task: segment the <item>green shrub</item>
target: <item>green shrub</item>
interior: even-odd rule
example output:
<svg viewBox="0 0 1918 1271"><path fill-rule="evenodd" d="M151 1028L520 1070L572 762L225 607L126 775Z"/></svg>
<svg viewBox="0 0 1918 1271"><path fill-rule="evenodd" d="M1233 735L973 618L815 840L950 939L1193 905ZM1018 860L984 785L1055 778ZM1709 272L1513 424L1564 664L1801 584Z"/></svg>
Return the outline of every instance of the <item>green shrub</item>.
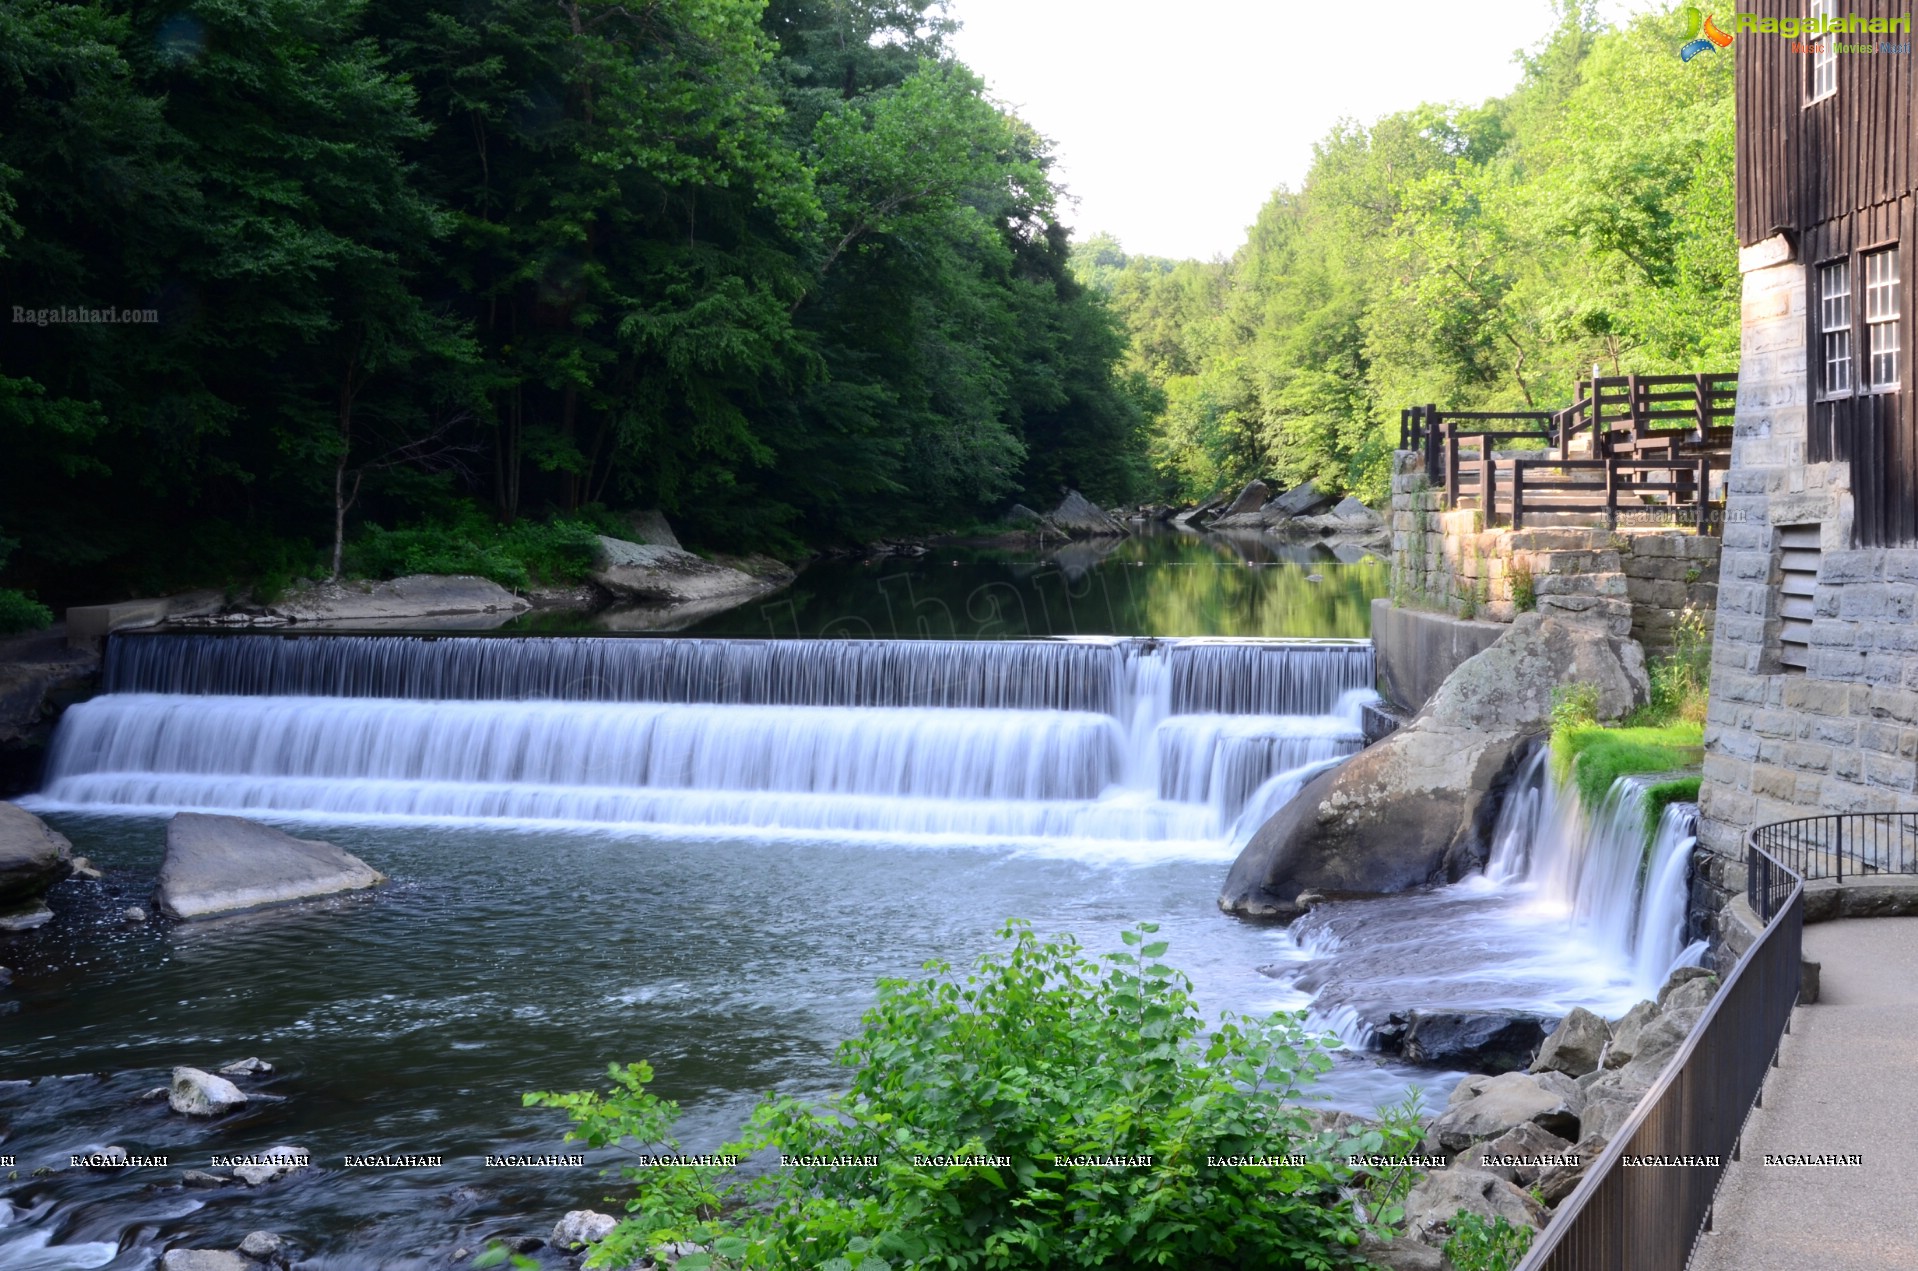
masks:
<svg viewBox="0 0 1918 1271"><path fill-rule="evenodd" d="M1450 1223L1452 1231L1442 1250L1454 1271L1511 1271L1530 1248L1534 1233L1530 1228L1514 1225L1501 1216L1487 1221L1483 1216L1461 1209Z"/></svg>
<svg viewBox="0 0 1918 1271"><path fill-rule="evenodd" d="M1688 606L1681 614L1675 627L1672 649L1665 655L1652 659L1648 670L1651 700L1628 722L1651 725L1683 721L1703 726L1707 709L1711 652L1711 633L1701 612Z"/></svg>
<svg viewBox="0 0 1918 1271"><path fill-rule="evenodd" d="M360 577L389 578L410 574L478 574L510 589L522 590L537 583L565 583L583 580L592 569L597 543L595 529L580 521L522 522L504 527L476 512L449 523L435 523L390 530L369 522L345 551L346 572Z"/></svg>
<svg viewBox="0 0 1918 1271"><path fill-rule="evenodd" d="M819 1102L769 1094L725 1155L778 1151L787 1163L758 1178L691 1166L623 1169L634 1190L624 1222L594 1250L589 1266L624 1266L665 1240L695 1240L713 1252L678 1267L820 1268L825 1271L924 1269L1339 1267L1353 1265L1361 1238L1398 1224L1410 1170L1360 1166L1353 1156L1413 1151L1419 1132L1413 1108L1391 1111L1378 1126L1320 1131L1296 1103L1303 1085L1330 1066L1319 1041L1304 1031L1301 1014L1227 1019L1208 1032L1183 975L1158 961L1167 949L1149 923L1121 934L1128 950L1089 959L1069 936L1044 940L1016 921L1000 932L1009 943L962 977L938 962L919 980L884 980L861 1033L839 1048L851 1088ZM648 1092L649 1067L612 1068L610 1093L527 1094L527 1104L565 1109L576 1124L569 1135L597 1148L627 1142L671 1148L675 1107ZM1152 1168L1103 1168L1062 1158L1151 1156ZM1284 1158L1275 1164L1233 1169L1217 1159L1238 1156ZM819 1168L798 1159L853 1161L849 1168Z"/></svg>
<svg viewBox="0 0 1918 1271"><path fill-rule="evenodd" d="M1537 605L1536 586L1534 576L1529 566L1515 562L1511 567L1512 591L1515 609L1520 612L1528 612L1536 610Z"/></svg>
<svg viewBox="0 0 1918 1271"><path fill-rule="evenodd" d="M47 607L19 590L0 588L0 636L11 635L44 629L53 622L53 612Z"/></svg>

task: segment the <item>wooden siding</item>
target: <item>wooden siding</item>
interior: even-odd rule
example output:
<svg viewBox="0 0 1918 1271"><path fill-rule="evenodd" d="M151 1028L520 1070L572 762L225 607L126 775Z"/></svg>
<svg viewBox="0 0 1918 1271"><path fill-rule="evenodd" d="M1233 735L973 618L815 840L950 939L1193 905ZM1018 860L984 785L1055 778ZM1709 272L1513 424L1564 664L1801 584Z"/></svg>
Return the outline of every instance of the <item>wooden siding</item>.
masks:
<svg viewBox="0 0 1918 1271"><path fill-rule="evenodd" d="M1796 42L1775 35L1737 34L1731 49L1735 59L1737 130L1737 237L1746 246L1785 230L1796 238L1818 224L1909 198L1914 188L1913 124L1915 80L1913 55L1842 55L1837 58L1837 94L1808 106L1811 56L1791 50ZM1839 15L1894 18L1916 16L1910 0L1838 0ZM1796 0L1748 0L1749 10L1763 17L1803 17L1810 6ZM1863 43L1872 37L1852 36L1845 41Z"/></svg>

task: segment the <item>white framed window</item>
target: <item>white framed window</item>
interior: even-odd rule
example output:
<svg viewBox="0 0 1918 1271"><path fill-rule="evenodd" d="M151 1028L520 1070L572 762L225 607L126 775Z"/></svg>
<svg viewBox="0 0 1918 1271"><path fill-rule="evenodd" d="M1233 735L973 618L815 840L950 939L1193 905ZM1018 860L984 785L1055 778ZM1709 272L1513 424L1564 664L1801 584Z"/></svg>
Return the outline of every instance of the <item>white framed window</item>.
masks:
<svg viewBox="0 0 1918 1271"><path fill-rule="evenodd" d="M1811 52L1810 65L1810 90L1807 104L1818 102L1835 95L1837 86L1836 70L1837 58L1834 37L1827 33L1810 37ZM1836 0L1812 0L1810 16L1815 19L1836 19Z"/></svg>
<svg viewBox="0 0 1918 1271"><path fill-rule="evenodd" d="M1853 386L1852 312L1850 263L1847 259L1821 266L1818 272L1819 282L1820 359L1822 396L1829 398L1850 394Z"/></svg>
<svg viewBox="0 0 1918 1271"><path fill-rule="evenodd" d="M1895 391L1900 385L1901 334L1900 330L1901 286L1898 248L1892 247L1867 254L1863 257L1866 284L1865 305L1867 375L1865 387L1875 391Z"/></svg>

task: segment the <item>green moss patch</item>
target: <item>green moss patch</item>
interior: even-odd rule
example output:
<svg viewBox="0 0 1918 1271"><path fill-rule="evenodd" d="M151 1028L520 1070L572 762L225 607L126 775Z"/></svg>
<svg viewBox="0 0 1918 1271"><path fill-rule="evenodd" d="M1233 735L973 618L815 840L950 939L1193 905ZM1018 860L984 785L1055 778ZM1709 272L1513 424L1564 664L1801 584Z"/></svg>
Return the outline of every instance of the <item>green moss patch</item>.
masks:
<svg viewBox="0 0 1918 1271"><path fill-rule="evenodd" d="M1654 784L1646 791L1646 834L1648 843L1656 833L1659 822L1667 806L1675 802L1697 802L1702 778L1694 776L1672 779Z"/></svg>
<svg viewBox="0 0 1918 1271"><path fill-rule="evenodd" d="M1702 725L1684 722L1658 727L1605 728L1594 724L1555 728L1551 738L1553 771L1561 782L1572 780L1585 807L1595 810L1617 777L1638 773L1666 772L1697 765L1702 744ZM1696 797L1698 781L1689 779L1663 783L1657 788L1689 786L1690 795L1671 794L1655 805L1659 811L1675 798Z"/></svg>

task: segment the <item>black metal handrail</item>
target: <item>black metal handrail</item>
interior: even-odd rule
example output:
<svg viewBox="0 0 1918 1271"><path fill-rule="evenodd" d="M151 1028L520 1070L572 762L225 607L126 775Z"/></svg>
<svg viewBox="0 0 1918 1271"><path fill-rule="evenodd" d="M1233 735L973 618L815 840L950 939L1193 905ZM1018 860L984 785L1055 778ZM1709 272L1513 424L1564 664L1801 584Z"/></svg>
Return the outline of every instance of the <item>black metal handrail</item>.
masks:
<svg viewBox="0 0 1918 1271"><path fill-rule="evenodd" d="M1753 843L1771 858L1805 880L1844 880L1846 876L1918 874L1918 813L1862 812L1800 818L1759 827L1752 832ZM1754 892L1753 908L1763 916Z"/></svg>
<svg viewBox="0 0 1918 1271"><path fill-rule="evenodd" d="M1744 1121L1760 1096L1766 1068L1772 1065L1798 995L1802 953L1803 883L1758 845L1756 830L1747 839L1748 880L1765 873L1767 888L1785 884L1772 918L1727 977L1683 1046L1536 1240L1518 1271L1683 1271L1699 1234L1708 1228L1713 1200L1727 1162L1736 1157ZM1699 1164L1658 1164L1676 1159Z"/></svg>

